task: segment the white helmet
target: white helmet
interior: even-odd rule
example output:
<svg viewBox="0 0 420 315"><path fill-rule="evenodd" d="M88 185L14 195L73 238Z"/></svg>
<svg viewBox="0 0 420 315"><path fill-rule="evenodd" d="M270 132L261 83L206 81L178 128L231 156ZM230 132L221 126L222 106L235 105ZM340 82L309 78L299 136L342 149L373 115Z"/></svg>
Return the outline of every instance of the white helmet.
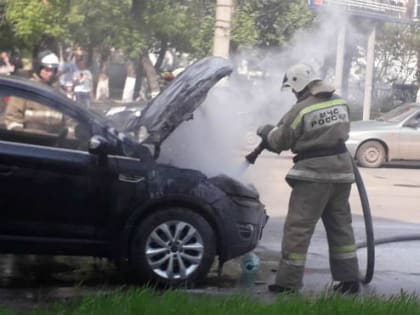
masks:
<svg viewBox="0 0 420 315"><path fill-rule="evenodd" d="M314 81L321 80L320 76L316 72L310 65L302 63L291 66L289 69L288 69L283 79L282 85L282 89L290 87L294 92L298 93L302 91L308 84Z"/></svg>
<svg viewBox="0 0 420 315"><path fill-rule="evenodd" d="M43 57L41 54L40 60L41 66L49 68L58 68L59 62L58 56L51 52L46 52L45 51Z"/></svg>
<svg viewBox="0 0 420 315"><path fill-rule="evenodd" d="M59 60L56 54L49 50L45 50L45 51L40 52L34 62L34 71L39 75L40 70L43 68L48 68L52 69L57 70L59 65Z"/></svg>

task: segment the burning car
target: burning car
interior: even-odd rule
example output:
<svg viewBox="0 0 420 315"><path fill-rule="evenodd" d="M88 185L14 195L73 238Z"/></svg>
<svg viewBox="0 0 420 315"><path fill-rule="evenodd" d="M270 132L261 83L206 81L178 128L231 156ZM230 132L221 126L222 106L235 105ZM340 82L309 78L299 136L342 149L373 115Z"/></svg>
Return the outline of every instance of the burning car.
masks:
<svg viewBox="0 0 420 315"><path fill-rule="evenodd" d="M156 161L161 145L173 130L186 119L190 119L194 111L204 100L208 92L218 81L232 72L231 64L222 58L210 57L194 63L174 80L171 85L142 110L141 115L134 115L126 121L125 131L118 130L103 116L85 109L65 96L44 85L18 78L0 77L1 99L15 97L40 104L56 113L50 117L64 116L66 124L64 130L56 134L25 129L12 129L5 120L0 129L0 156L1 196L0 245L1 253L94 256L127 262L136 278L166 285L193 284L205 278L216 256L221 264L256 248L268 216L256 190L224 175L210 178L196 170L179 168ZM14 106L10 100L6 106Z"/></svg>

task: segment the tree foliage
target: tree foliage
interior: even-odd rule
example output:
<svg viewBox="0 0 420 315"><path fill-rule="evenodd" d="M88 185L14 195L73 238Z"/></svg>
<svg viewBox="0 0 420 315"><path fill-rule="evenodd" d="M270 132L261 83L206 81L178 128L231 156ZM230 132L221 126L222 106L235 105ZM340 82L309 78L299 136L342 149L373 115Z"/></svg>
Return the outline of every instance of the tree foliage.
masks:
<svg viewBox="0 0 420 315"><path fill-rule="evenodd" d="M69 21L68 30L69 34L75 42L99 49L101 51L106 51L113 47L117 47L132 55L138 54L141 50L146 48L145 38L140 31L135 26L134 20L130 17L130 10L131 2L128 0L73 0L68 16Z"/></svg>
<svg viewBox="0 0 420 315"><path fill-rule="evenodd" d="M62 38L64 39L69 37L68 30L65 29L68 24L68 17L67 13L69 9L70 1L60 0L39 1L35 0L14 0L12 1L7 1L5 15L6 21L12 25L12 29L17 38L18 38L28 47L32 47L38 44L46 38Z"/></svg>
<svg viewBox="0 0 420 315"><path fill-rule="evenodd" d="M287 0L238 0L237 4L238 10L237 12L238 16L234 21L239 24L234 24L234 30L233 37L235 41L238 36L241 39L245 37L237 35L237 32L242 32L246 31L250 38L250 43L259 47L283 47L286 42L294 35L295 31L303 27L310 25L313 19L313 15L310 11L306 0L289 1ZM239 25L243 25L246 28L236 27ZM251 31L251 25L253 28Z"/></svg>
<svg viewBox="0 0 420 315"><path fill-rule="evenodd" d="M124 51L126 55L133 59L142 54L152 51L162 56L168 50L185 53L195 59L211 54L213 43L215 20L215 8L216 0L0 0L0 32L2 40L1 49L24 47L31 50L47 41L57 44L68 45L77 43L89 49L95 49L104 53L115 47ZM297 30L313 25L314 16L308 7L306 0L235 0L235 4L231 34L231 46L233 52L249 48L285 48ZM419 25L409 26L387 25L378 29L377 42L377 53L378 75L389 81L403 80L399 78L410 70L419 73L413 63L420 51Z"/></svg>
<svg viewBox="0 0 420 315"><path fill-rule="evenodd" d="M5 18L1 25L8 25L16 37L28 47L36 46L46 38L51 38L60 43L76 42L85 46L94 47L104 51L110 47L119 47L132 57L136 56L140 51L153 49L158 51L164 46L168 49L172 48L196 57L202 57L211 53L215 20L215 1L211 0L12 0L2 0L5 6ZM282 0L238 0L236 4L232 30L232 46L236 49L243 47L264 47L281 46L299 28L310 22L310 15L304 0L293 2Z"/></svg>
<svg viewBox="0 0 420 315"><path fill-rule="evenodd" d="M376 50L376 60L378 65L377 74L377 78L385 82L404 84L410 84L418 80L417 59L420 46L419 25L414 25L410 26L404 25L387 24L378 30Z"/></svg>

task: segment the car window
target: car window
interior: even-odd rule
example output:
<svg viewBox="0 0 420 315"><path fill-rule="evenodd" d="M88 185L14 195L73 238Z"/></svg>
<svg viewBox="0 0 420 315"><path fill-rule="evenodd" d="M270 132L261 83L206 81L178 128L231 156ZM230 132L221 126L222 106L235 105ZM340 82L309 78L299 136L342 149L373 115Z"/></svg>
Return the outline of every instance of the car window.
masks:
<svg viewBox="0 0 420 315"><path fill-rule="evenodd" d="M416 115L411 119L409 120L412 120L417 123L417 127L419 127L420 125L420 113Z"/></svg>
<svg viewBox="0 0 420 315"><path fill-rule="evenodd" d="M394 122L398 122L403 120L413 113L418 110L418 106L400 106L378 117L377 120L383 121Z"/></svg>
<svg viewBox="0 0 420 315"><path fill-rule="evenodd" d="M90 129L88 125L79 122L72 118L68 115L42 102L38 97L36 101L23 95L16 96L14 95L0 96L0 140L54 147L82 150L86 151L88 146L88 140L90 137Z"/></svg>

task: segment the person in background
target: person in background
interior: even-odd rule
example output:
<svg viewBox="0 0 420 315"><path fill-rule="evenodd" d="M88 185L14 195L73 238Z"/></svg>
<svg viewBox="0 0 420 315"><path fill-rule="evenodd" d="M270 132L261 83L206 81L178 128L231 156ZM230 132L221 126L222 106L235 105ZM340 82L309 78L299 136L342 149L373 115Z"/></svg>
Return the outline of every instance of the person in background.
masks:
<svg viewBox="0 0 420 315"><path fill-rule="evenodd" d="M37 102L15 96L11 96L8 101L7 107L5 113L5 125L8 130L28 131L36 133L53 134L57 135L66 131L66 122L62 113L53 110ZM39 53L34 63L33 68L34 72L31 80L51 86L59 90L59 86L56 82L56 76L58 69L59 61L57 55L48 50Z"/></svg>
<svg viewBox="0 0 420 315"><path fill-rule="evenodd" d="M74 85L74 92L77 103L78 101L82 105L89 109L92 97L92 93L93 79L91 71L86 67L85 59L83 57L79 57L76 62L77 69L74 73L73 79Z"/></svg>
<svg viewBox="0 0 420 315"><path fill-rule="evenodd" d="M172 72L168 71L165 71L161 73L160 77L160 81L161 89L163 89L167 87L175 78L175 76Z"/></svg>
<svg viewBox="0 0 420 315"><path fill-rule="evenodd" d="M74 77L74 73L78 70L76 65L73 61L73 57L72 50L71 48L67 48L63 56L63 60L61 61L59 65L58 72L59 81L60 85L68 96L72 93L73 93L73 87L74 83L73 81Z"/></svg>
<svg viewBox="0 0 420 315"><path fill-rule="evenodd" d="M0 74L3 75L10 75L15 72L15 67L13 63L11 62L9 54L7 52L3 51L0 55Z"/></svg>

